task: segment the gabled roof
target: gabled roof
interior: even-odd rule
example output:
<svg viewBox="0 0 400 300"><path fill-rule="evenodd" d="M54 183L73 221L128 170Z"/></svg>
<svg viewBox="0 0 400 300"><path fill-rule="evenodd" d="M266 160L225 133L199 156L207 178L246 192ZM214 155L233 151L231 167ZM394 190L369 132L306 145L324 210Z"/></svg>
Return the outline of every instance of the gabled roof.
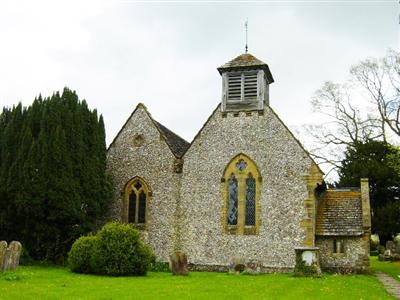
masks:
<svg viewBox="0 0 400 300"><path fill-rule="evenodd" d="M240 55L228 62L218 68L217 69L220 73L238 70L242 70L263 69L265 72L268 80L268 84L274 82L274 80L267 64L258 59L252 55L248 53L245 53Z"/></svg>
<svg viewBox="0 0 400 300"><path fill-rule="evenodd" d="M190 145L190 143L185 140L164 126L160 123L154 120L154 121L159 128L159 129L163 134L167 143L174 154L175 156L180 157L184 154Z"/></svg>
<svg viewBox="0 0 400 300"><path fill-rule="evenodd" d="M151 120L175 157L179 158L183 155L190 145L191 144L164 126L160 123L154 120L150 113L148 111L145 105L141 103L139 103L131 114L126 121L109 146L107 150L108 151L114 143L127 124L128 122L139 108L145 109L144 110Z"/></svg>
<svg viewBox="0 0 400 300"><path fill-rule="evenodd" d="M323 236L357 236L363 234L362 216L361 191L343 191L327 190L320 198L317 211L316 228L316 235Z"/></svg>
<svg viewBox="0 0 400 300"><path fill-rule="evenodd" d="M305 153L316 166L320 173L323 175L324 173L320 168L319 166L314 160L310 154L304 147L301 142L297 139L291 131L280 118L272 108L272 107L268 106L268 107L272 113L285 128L294 139L296 142ZM184 155L200 136L202 132L207 125L210 121L213 115L218 111L220 111L221 107L221 103L220 102L217 106L209 116L205 123L203 125L188 146L185 152L182 156L184 156Z"/></svg>

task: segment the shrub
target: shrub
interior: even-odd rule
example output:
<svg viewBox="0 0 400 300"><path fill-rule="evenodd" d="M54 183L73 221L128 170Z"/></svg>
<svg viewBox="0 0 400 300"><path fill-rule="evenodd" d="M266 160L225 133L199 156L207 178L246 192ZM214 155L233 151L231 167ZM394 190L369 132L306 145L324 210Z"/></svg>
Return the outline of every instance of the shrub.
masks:
<svg viewBox="0 0 400 300"><path fill-rule="evenodd" d="M22 245L21 256L20 254L19 264L22 265L31 265L35 262L34 261L30 255L28 250L23 246Z"/></svg>
<svg viewBox="0 0 400 300"><path fill-rule="evenodd" d="M83 236L76 240L73 244L68 254L68 264L70 268L73 272L84 273L93 273L93 269L91 265L92 255L94 250L97 245L99 239L95 236Z"/></svg>
<svg viewBox="0 0 400 300"><path fill-rule="evenodd" d="M370 250L373 251L377 250L377 249L379 245L379 237L376 235L371 235L370 240Z"/></svg>
<svg viewBox="0 0 400 300"><path fill-rule="evenodd" d="M378 252L378 254L382 254L383 255L385 251L385 247L381 245L380 244L377 248Z"/></svg>
<svg viewBox="0 0 400 300"><path fill-rule="evenodd" d="M145 275L150 266L155 264L155 257L147 245L142 242L139 231L129 224L109 223L104 226L95 236L84 236L75 241L68 255L68 262L69 266L73 272L102 274L115 276L124 275Z"/></svg>

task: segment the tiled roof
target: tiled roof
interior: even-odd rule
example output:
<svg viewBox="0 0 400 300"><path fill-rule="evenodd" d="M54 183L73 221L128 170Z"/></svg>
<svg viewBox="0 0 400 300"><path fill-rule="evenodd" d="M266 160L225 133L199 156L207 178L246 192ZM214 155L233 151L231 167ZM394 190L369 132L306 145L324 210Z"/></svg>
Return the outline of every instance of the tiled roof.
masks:
<svg viewBox="0 0 400 300"><path fill-rule="evenodd" d="M361 195L359 191L342 191L328 190L321 196L317 210L316 229L316 235L325 236L355 236L363 234L362 217Z"/></svg>
<svg viewBox="0 0 400 300"><path fill-rule="evenodd" d="M232 60L218 68L221 69L230 68L234 67L253 66L257 66L266 65L266 64L252 55L248 53L246 53L238 56Z"/></svg>
<svg viewBox="0 0 400 300"><path fill-rule="evenodd" d="M258 59L252 55L248 53L245 53L240 55L228 62L218 68L217 68L220 73L220 74L224 71L232 71L238 69L263 69L266 73L267 78L269 83L275 82L267 64Z"/></svg>
<svg viewBox="0 0 400 300"><path fill-rule="evenodd" d="M174 156L180 157L183 155L190 145L187 141L183 139L167 128L158 122L154 121L164 136L168 145L173 153L176 155Z"/></svg>

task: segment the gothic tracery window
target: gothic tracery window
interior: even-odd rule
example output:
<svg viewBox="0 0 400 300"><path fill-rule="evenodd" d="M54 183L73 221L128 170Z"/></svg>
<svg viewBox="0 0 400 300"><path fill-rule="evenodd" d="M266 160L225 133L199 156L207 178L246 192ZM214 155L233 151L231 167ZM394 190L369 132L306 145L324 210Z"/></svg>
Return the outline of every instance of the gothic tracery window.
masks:
<svg viewBox="0 0 400 300"><path fill-rule="evenodd" d="M256 183L251 173L249 173L248 177L246 180L246 190L245 211L245 225L248 226L254 226L255 224L255 212L256 206L255 208L256 200Z"/></svg>
<svg viewBox="0 0 400 300"><path fill-rule="evenodd" d="M128 222L137 225L143 229L147 221L147 210L149 198L151 194L147 185L141 178L136 177L127 183L125 190L124 214L123 218Z"/></svg>
<svg viewBox="0 0 400 300"><path fill-rule="evenodd" d="M224 221L226 231L232 234L255 234L258 232L258 228L260 221L260 205L259 201L260 195L260 188L261 178L257 167L253 161L244 154L240 154L233 159L231 161L226 168L223 180L224 184L223 186L225 198Z"/></svg>
<svg viewBox="0 0 400 300"><path fill-rule="evenodd" d="M227 218L228 225L237 225L238 211L238 184L234 174L231 174L228 185L228 207Z"/></svg>

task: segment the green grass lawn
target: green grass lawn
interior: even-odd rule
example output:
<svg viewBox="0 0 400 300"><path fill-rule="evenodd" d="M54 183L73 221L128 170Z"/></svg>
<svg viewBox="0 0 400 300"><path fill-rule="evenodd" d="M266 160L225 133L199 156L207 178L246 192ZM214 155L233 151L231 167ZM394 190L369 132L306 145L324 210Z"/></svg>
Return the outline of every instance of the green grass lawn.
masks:
<svg viewBox="0 0 400 300"><path fill-rule="evenodd" d="M382 272L386 273L394 278L399 281L400 281L400 262L382 262L377 260L377 257L371 257L371 268L373 272Z"/></svg>
<svg viewBox="0 0 400 300"><path fill-rule="evenodd" d="M173 276L169 273L157 273L151 272L145 277L106 277L71 273L68 269L59 267L33 266L20 266L17 271L0 274L0 299L296 299L300 300L306 299L394 299L384 289L374 276L360 275L349 276L329 275L325 274L323 278L302 278L294 277L289 274L274 274L253 276L245 275L230 275L223 273L192 272L188 277Z"/></svg>

